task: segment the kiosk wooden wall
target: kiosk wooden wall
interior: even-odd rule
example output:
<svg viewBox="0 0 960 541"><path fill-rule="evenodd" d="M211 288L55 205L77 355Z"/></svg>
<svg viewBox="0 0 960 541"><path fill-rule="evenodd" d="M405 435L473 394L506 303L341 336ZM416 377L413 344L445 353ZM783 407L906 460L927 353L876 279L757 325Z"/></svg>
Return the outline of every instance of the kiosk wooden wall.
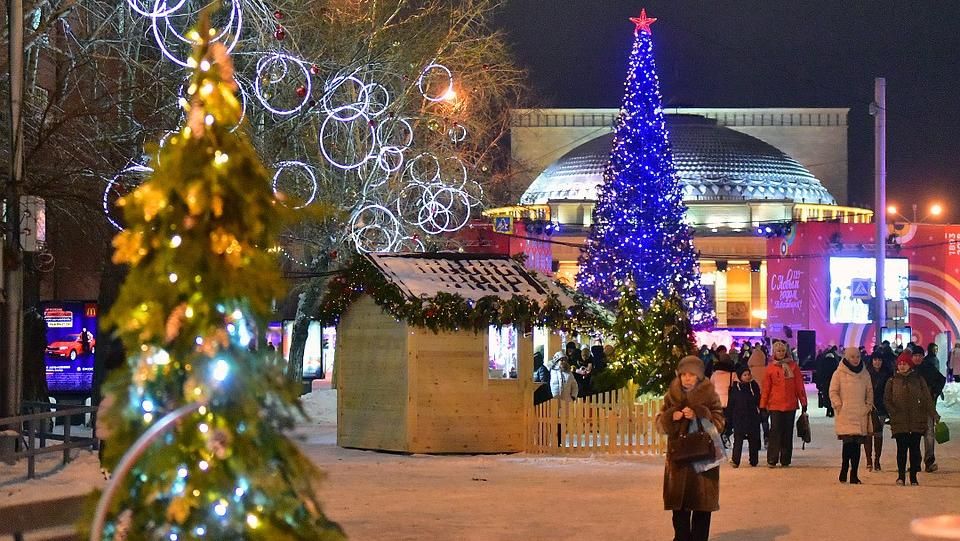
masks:
<svg viewBox="0 0 960 541"><path fill-rule="evenodd" d="M337 357L339 364L338 407L338 444L342 446L419 453L492 453L521 451L525 448L532 401L532 339L521 335L518 346L518 379L488 379L488 333L470 331L435 333L429 330L409 326L387 315L366 296L348 308L338 327Z"/></svg>
<svg viewBox="0 0 960 541"><path fill-rule="evenodd" d="M364 296L349 307L341 320L338 330L335 357L338 361L337 432L338 446L399 451L407 451L407 334L406 325L388 316L368 297Z"/></svg>

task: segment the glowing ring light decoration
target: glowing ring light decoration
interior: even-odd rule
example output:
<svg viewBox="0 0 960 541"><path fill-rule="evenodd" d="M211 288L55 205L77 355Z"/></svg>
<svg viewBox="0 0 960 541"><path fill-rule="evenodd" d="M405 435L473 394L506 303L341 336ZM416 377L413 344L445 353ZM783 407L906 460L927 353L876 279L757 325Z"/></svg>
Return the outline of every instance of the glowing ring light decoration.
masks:
<svg viewBox="0 0 960 541"><path fill-rule="evenodd" d="M308 66L300 59L284 53L273 53L257 61L257 73L254 79L254 94L263 107L272 113L281 116L295 114L308 104L312 90L312 82ZM291 109L279 109L271 105L263 93L261 86L261 81L266 70L275 66L283 67L280 78L275 79L271 76L271 85L279 82L288 75L288 63L294 63L300 70L304 77L306 91L299 104Z"/></svg>
<svg viewBox="0 0 960 541"><path fill-rule="evenodd" d="M368 160L376 157L377 153L374 147L376 146L376 136L375 129L367 116L357 107L350 105L345 105L335 111L338 113L342 110L351 109L355 111L359 111L359 115L350 115L353 120L346 122L338 120L331 112L320 126L318 137L318 145L324 157L328 162L337 167L346 170L352 170L360 167ZM334 126L341 125L347 125L353 122L363 121L366 125L366 130L370 135L370 139L369 144L370 148L360 160L352 163L342 163L334 159L328 151L324 142L328 135L328 128L331 124L332 120Z"/></svg>
<svg viewBox="0 0 960 541"><path fill-rule="evenodd" d="M338 76L326 82L324 86L324 92L321 102L322 109L336 120L346 122L354 120L360 116L366 114L369 109L369 105L367 91L367 85L357 78L353 76ZM344 87L348 82L356 86L357 101L338 103L331 103L336 92ZM341 111L354 110L353 114L345 115L341 115Z"/></svg>
<svg viewBox="0 0 960 541"><path fill-rule="evenodd" d="M467 131L465 127L459 124L458 124L448 129L448 136L453 143L459 143L465 140L467 136Z"/></svg>
<svg viewBox="0 0 960 541"><path fill-rule="evenodd" d="M133 164L123 169L108 181L103 193L102 204L105 216L111 225L119 231L125 230L118 222L114 220L110 212L109 205L109 196L114 186L118 184L121 177L130 173L141 173L148 174L153 172L153 169L147 166L137 164Z"/></svg>
<svg viewBox="0 0 960 541"><path fill-rule="evenodd" d="M187 0L179 0L173 7L165 7L163 10L157 11L158 6L161 4L165 4L167 2L154 2L154 11L147 11L140 7L138 0L128 0L128 6L135 12L140 15L147 17L163 17L173 13L180 9Z"/></svg>
<svg viewBox="0 0 960 541"><path fill-rule="evenodd" d="M388 173L393 173L400 170L403 166L404 160L403 150L393 146L383 146L380 150L377 156L376 162L379 167Z"/></svg>
<svg viewBox="0 0 960 541"><path fill-rule="evenodd" d="M383 85L373 82L365 86L364 91L365 100L367 104L367 114L372 117L377 117L386 111L390 104L390 93ZM383 101L375 101L374 96L379 93L383 94ZM380 109L373 109L374 104Z"/></svg>
<svg viewBox="0 0 960 541"><path fill-rule="evenodd" d="M426 251L425 246L419 238L408 236L406 236L397 241L393 248L393 251L400 252L417 252L421 253Z"/></svg>
<svg viewBox="0 0 960 541"><path fill-rule="evenodd" d="M417 81L417 85L423 97L429 101L434 102L444 101L449 93L454 91L453 78L452 72L444 65L436 63L431 63L423 69ZM429 94L429 89L425 89L425 80L432 71L438 71L446 75L447 81L447 88L435 96Z"/></svg>
<svg viewBox="0 0 960 541"><path fill-rule="evenodd" d="M400 226L399 222L389 209L378 204L369 204L353 212L350 222L351 237L357 250L363 252L369 252L390 251L400 237Z"/></svg>
<svg viewBox="0 0 960 541"><path fill-rule="evenodd" d="M433 154L427 153L422 153L408 161L406 172L408 173L414 182L432 182L440 178L441 173L439 160ZM432 160L432 166L428 166L433 174L426 178L418 170L418 165L420 161L427 159Z"/></svg>
<svg viewBox="0 0 960 541"><path fill-rule="evenodd" d="M403 151L407 150L412 145L414 136L413 129L408 120L404 118L400 118L389 121L382 121L377 124L376 131L376 138L378 146L391 146L399 149ZM400 140L393 140L397 138Z"/></svg>
<svg viewBox="0 0 960 541"><path fill-rule="evenodd" d="M417 211L424 204L430 201L429 190L425 184L417 182L412 182L402 188L396 198L396 205L397 211L402 220L407 223L416 226L421 226L423 222L423 218L418 216L418 219L411 219L405 209L412 209Z"/></svg>
<svg viewBox="0 0 960 541"><path fill-rule="evenodd" d="M391 173L386 171L377 164L373 164L372 160L368 162L366 167L357 168L357 174L363 184L362 189L363 193L367 193L368 189L371 191L385 184L389 180Z"/></svg>
<svg viewBox="0 0 960 541"><path fill-rule="evenodd" d="M461 189L466 196L470 204L470 207L474 207L479 206L482 202L484 192L481 184L475 181L471 180ZM470 192L472 191L476 193L476 195Z"/></svg>
<svg viewBox="0 0 960 541"><path fill-rule="evenodd" d="M282 172L286 169L295 167L301 169L312 185L309 197L305 199L302 205L290 207L294 209L301 209L313 203L316 197L318 189L318 184L317 179L312 167L304 162L296 161L284 161L276 164L276 169L272 181L272 189L275 196L283 192L278 189L279 179Z"/></svg>
<svg viewBox="0 0 960 541"><path fill-rule="evenodd" d="M167 14L149 17L151 21L151 28L156 41L164 56L182 67L189 67L186 61L177 57L167 47L165 43L165 36L168 31L179 41L190 46L192 42L173 28L169 18L174 12L167 13ZM228 53L232 52L239 40L242 21L242 9L239 0L231 0L230 17L228 22L220 33L211 41L221 41L235 26L236 28L229 40L225 45ZM165 4L167 0L155 0L155 12L160 12L160 6ZM165 27L164 36L162 36L158 25L158 19L163 19Z"/></svg>
<svg viewBox="0 0 960 541"><path fill-rule="evenodd" d="M468 180L468 175L466 165L458 157L454 156L450 156L443 162L446 163L452 161L456 162L457 165L459 165L459 172L456 176L459 184L458 188L463 188L466 184ZM447 181L447 178L441 177L445 182L446 180L450 185L458 184L453 182ZM451 175L453 174L451 171Z"/></svg>

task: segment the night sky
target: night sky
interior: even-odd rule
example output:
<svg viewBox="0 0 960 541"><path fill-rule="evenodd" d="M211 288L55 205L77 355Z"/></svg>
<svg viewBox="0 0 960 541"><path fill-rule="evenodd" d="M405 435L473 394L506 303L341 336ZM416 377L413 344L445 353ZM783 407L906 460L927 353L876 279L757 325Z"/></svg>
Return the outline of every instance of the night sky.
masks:
<svg viewBox="0 0 960 541"><path fill-rule="evenodd" d="M874 97L874 77L887 78L887 201L904 209L910 218L910 203L918 202L920 219L933 201L944 203L946 220L960 220L960 1L897 2L880 0L798 2L781 0L725 1L509 0L497 21L507 34L519 64L528 70L534 105L544 107L619 107L635 27L627 18L639 15L641 6L659 20L652 26L657 67L665 106L712 107L849 107L849 203L873 208L873 119L868 110Z"/></svg>

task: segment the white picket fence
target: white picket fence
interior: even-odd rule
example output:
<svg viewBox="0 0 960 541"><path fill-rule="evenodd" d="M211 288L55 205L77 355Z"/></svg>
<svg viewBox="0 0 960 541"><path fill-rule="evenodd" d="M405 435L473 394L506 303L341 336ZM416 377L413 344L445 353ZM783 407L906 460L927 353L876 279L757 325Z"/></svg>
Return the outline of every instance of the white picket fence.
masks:
<svg viewBox="0 0 960 541"><path fill-rule="evenodd" d="M662 398L635 400L633 390L626 388L594 395L572 402L561 402L555 399L535 406L529 423L527 452L541 454L664 454L666 446L666 437L658 432L655 425L655 418L662 405Z"/></svg>

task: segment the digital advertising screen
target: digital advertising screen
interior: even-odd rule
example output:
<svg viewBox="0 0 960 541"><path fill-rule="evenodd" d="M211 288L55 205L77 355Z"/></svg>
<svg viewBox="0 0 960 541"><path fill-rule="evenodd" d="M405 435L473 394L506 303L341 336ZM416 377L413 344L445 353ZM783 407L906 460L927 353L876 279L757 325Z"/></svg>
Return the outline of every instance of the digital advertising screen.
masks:
<svg viewBox="0 0 960 541"><path fill-rule="evenodd" d="M303 379L328 379L332 374L336 341L336 327L323 327L319 322L311 321L308 328L303 360ZM283 323L283 340L282 344L283 358L289 360L292 333L294 321L288 320Z"/></svg>
<svg viewBox="0 0 960 541"><path fill-rule="evenodd" d="M871 299L875 296L876 264L874 258L858 257L831 257L829 261L830 289L829 301L830 323L871 323L869 304ZM907 258L889 258L885 260L884 281L884 293L887 301L904 301L904 314L908 314L909 279Z"/></svg>
<svg viewBox="0 0 960 541"><path fill-rule="evenodd" d="M881 331L882 341L888 341L892 347L903 346L912 341L912 331L911 327L907 326L905 327L893 328L883 327Z"/></svg>
<svg viewBox="0 0 960 541"><path fill-rule="evenodd" d="M46 329L45 365L47 386L51 393L89 393L92 388L94 365L94 355L97 341L98 313L97 302L41 302L41 309Z"/></svg>

